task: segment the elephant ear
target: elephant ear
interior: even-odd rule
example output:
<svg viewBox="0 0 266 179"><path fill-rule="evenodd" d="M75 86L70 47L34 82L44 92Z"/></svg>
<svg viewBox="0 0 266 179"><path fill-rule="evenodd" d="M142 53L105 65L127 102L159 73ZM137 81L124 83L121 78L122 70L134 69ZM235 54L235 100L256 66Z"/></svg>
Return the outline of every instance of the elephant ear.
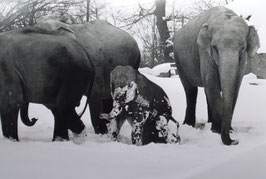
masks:
<svg viewBox="0 0 266 179"><path fill-rule="evenodd" d="M253 57L256 53L258 49L260 46L259 38L256 30L254 27L255 26L250 26L249 29L249 33L247 39L247 52L249 57Z"/></svg>
<svg viewBox="0 0 266 179"><path fill-rule="evenodd" d="M114 97L114 84L111 82L110 82L111 94L112 97Z"/></svg>
<svg viewBox="0 0 266 179"><path fill-rule="evenodd" d="M208 28L208 24L206 23L204 24L203 24L198 35L197 42L197 43L199 46L200 47L206 51L207 51L207 52L210 56L211 52L211 40L209 36Z"/></svg>

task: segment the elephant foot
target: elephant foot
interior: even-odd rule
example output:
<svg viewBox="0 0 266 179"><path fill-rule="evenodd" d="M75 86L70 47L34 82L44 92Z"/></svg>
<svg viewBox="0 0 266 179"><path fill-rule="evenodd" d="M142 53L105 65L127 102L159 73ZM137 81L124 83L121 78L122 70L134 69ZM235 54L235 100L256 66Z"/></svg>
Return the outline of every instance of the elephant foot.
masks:
<svg viewBox="0 0 266 179"><path fill-rule="evenodd" d="M61 130L55 127L53 138L52 142L53 141L61 142L64 141L68 141L69 139L69 137L67 129L62 130L61 128Z"/></svg>
<svg viewBox="0 0 266 179"><path fill-rule="evenodd" d="M119 131L118 127L117 120L114 119L110 121L111 122L107 124L108 131L107 136L113 140L114 141L118 141L118 137Z"/></svg>
<svg viewBox="0 0 266 179"><path fill-rule="evenodd" d="M195 127L195 122L193 122L185 120L183 123L184 126L185 124L190 126Z"/></svg>
<svg viewBox="0 0 266 179"><path fill-rule="evenodd" d="M57 136L53 138L53 142L62 142L70 140L68 139L70 138L67 138L63 137L65 138L58 136Z"/></svg>
<svg viewBox="0 0 266 179"><path fill-rule="evenodd" d="M230 138L229 131L225 132L227 131L223 131L221 134L221 138L224 145L235 145L239 144L239 141L237 140L233 140Z"/></svg>
<svg viewBox="0 0 266 179"><path fill-rule="evenodd" d="M167 138L167 143L174 144L182 142L181 141L181 139L179 135L178 136L174 134L169 134Z"/></svg>
<svg viewBox="0 0 266 179"><path fill-rule="evenodd" d="M226 145L230 146L231 145L238 145L239 144L239 140L230 140L232 139L228 140L224 140L222 139L223 144Z"/></svg>
<svg viewBox="0 0 266 179"><path fill-rule="evenodd" d="M196 123L195 128L198 129L203 130L205 127L205 123Z"/></svg>
<svg viewBox="0 0 266 179"><path fill-rule="evenodd" d="M19 142L19 141L18 137L5 137L7 136L3 137L13 142Z"/></svg>
<svg viewBox="0 0 266 179"><path fill-rule="evenodd" d="M216 124L212 123L211 131L214 133L216 133L220 134L221 132L221 127L218 125L214 125Z"/></svg>
<svg viewBox="0 0 266 179"><path fill-rule="evenodd" d="M96 134L103 134L101 135L106 134L108 133L108 130L106 124L101 124L94 127L94 129Z"/></svg>
<svg viewBox="0 0 266 179"><path fill-rule="evenodd" d="M86 127L81 133L77 134L72 132L72 136L70 133L70 138L72 142L73 140L73 143L78 144L78 145L83 143L86 142L86 139L88 135L88 130Z"/></svg>
<svg viewBox="0 0 266 179"><path fill-rule="evenodd" d="M137 146L142 146L143 145L142 136L139 134L133 134L132 137L132 144L136 145Z"/></svg>
<svg viewBox="0 0 266 179"><path fill-rule="evenodd" d="M239 140L233 140L231 144L232 145L238 145L239 144Z"/></svg>
<svg viewBox="0 0 266 179"><path fill-rule="evenodd" d="M4 134L4 138L5 138L13 142L18 142L19 140L18 135L16 134L9 134L11 135L7 134Z"/></svg>

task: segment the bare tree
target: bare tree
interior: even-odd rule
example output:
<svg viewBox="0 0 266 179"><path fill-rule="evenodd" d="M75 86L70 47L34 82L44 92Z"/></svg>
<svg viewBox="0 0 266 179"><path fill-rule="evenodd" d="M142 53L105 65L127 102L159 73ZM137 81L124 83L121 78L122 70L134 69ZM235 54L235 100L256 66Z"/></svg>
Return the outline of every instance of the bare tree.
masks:
<svg viewBox="0 0 266 179"><path fill-rule="evenodd" d="M194 5L195 7L194 9L196 10L196 14L198 14L206 10L216 6L223 6L229 3L229 1L227 0L223 1L223 0L218 1L216 0L199 0L195 1ZM234 0L230 0L232 1Z"/></svg>
<svg viewBox="0 0 266 179"><path fill-rule="evenodd" d="M169 17L166 17L166 0L156 0L155 3L148 8L144 8L141 4L138 4L138 8L133 14L126 17L118 17L120 24L120 28L123 28L127 30L134 30L138 28L143 28L140 26L146 26L145 28L149 29L148 32L145 29L140 32L135 34L142 40L144 49L144 58L148 58L150 60L144 59L144 63L152 66L158 63L174 61L173 60L170 55L172 51L172 46L167 43L167 41L170 37L170 33L167 24L168 20L169 22ZM143 24L148 24L148 28L146 25ZM147 34L142 34L145 32ZM149 44L148 42L149 39Z"/></svg>
<svg viewBox="0 0 266 179"><path fill-rule="evenodd" d="M76 22L82 23L88 20L98 19L100 16L106 5L106 3L100 3L95 0L28 0L6 1L1 0L0 3L0 31L4 31L22 27L34 25L36 23L36 19L42 16L49 14L54 14L61 15L66 13L74 17Z"/></svg>
<svg viewBox="0 0 266 179"><path fill-rule="evenodd" d="M155 5L156 3L156 8L154 12L154 13L156 17L156 24L158 31L160 35L160 44L162 48L164 56L164 61L166 62L170 62L174 60L170 57L170 53L172 52L172 46L167 43L167 41L170 37L170 33L167 25L166 12L166 0L156 0Z"/></svg>
<svg viewBox="0 0 266 179"><path fill-rule="evenodd" d="M155 65L159 63L168 62L173 62L172 50L172 42L173 32L179 28L183 25L193 17L195 16L192 12L183 13L179 13L173 10L173 11L170 15L166 15L166 0L155 0L153 4L150 5L150 7L143 7L143 5L139 4L135 11L130 15L125 16L120 14L116 19L117 22L118 20L120 25L119 27L131 32L134 35L138 36L141 40L143 44L144 58L149 58L144 60L144 64ZM142 25L149 29L149 31L143 30L140 33L137 29L142 29ZM172 23L172 29L168 27ZM146 43L149 38L150 42Z"/></svg>
<svg viewBox="0 0 266 179"><path fill-rule="evenodd" d="M90 1L92 0L87 0L87 8L86 21L88 22L90 19Z"/></svg>
<svg viewBox="0 0 266 179"><path fill-rule="evenodd" d="M49 14L58 13L62 14L68 12L69 9L77 4L81 3L81 1L79 0L27 0L21 1L23 0L19 0L17 1L4 1L0 4L3 9L0 9L1 10L0 15L1 13L2 18L0 18L0 31L4 31L22 27L27 26L34 25L36 22L36 18Z"/></svg>

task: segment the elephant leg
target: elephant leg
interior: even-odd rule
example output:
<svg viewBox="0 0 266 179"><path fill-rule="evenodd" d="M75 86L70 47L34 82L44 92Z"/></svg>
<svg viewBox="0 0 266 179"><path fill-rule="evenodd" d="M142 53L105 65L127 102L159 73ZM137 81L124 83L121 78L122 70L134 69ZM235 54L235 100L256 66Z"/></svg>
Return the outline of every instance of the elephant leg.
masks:
<svg viewBox="0 0 266 179"><path fill-rule="evenodd" d="M136 120L134 120L132 124L132 132L131 134L132 144L134 144L138 146L144 145L143 144L143 137L142 139L143 127L144 126L143 122L139 122Z"/></svg>
<svg viewBox="0 0 266 179"><path fill-rule="evenodd" d="M138 146L145 144L143 142L143 137L144 125L147 119L145 119L144 111L138 111L138 110L133 113L135 113L133 117L132 126L132 132L131 134L132 144L134 144Z"/></svg>
<svg viewBox="0 0 266 179"><path fill-rule="evenodd" d="M73 133L78 134L83 133L81 132L85 129L85 125L84 124L76 112L74 108L73 108L69 110L69 113L66 113L67 121L68 129L70 129Z"/></svg>
<svg viewBox="0 0 266 179"><path fill-rule="evenodd" d="M220 133L221 131L222 113L222 107L223 105L221 97L220 92L218 89L210 88L205 87L205 93L207 97L208 105L208 111L209 119L211 119L212 124L211 130L214 132ZM211 115L211 118L210 117Z"/></svg>
<svg viewBox="0 0 266 179"><path fill-rule="evenodd" d="M166 116L162 115L158 117L156 121L156 128L158 132L158 136L160 140L157 142L164 143L175 143L180 142L180 138L178 134L178 132L176 134L171 133L169 128L168 125L169 120L169 116ZM177 122L177 128L179 125ZM178 131L178 127L177 129L177 131Z"/></svg>
<svg viewBox="0 0 266 179"><path fill-rule="evenodd" d="M95 97L90 97L89 102L91 117L91 121L96 134L106 134L108 132L106 124L109 123L107 122L109 121L98 118L103 111L102 99Z"/></svg>
<svg viewBox="0 0 266 179"><path fill-rule="evenodd" d="M185 119L183 123L184 124L185 124L195 127L196 119L195 113L196 111L196 104L197 100L198 88L196 87L188 87L190 88L185 88L185 92L186 96L187 106L185 115Z"/></svg>
<svg viewBox="0 0 266 179"><path fill-rule="evenodd" d="M18 114L20 106L23 104L23 91L22 89L20 80L16 78L8 78L9 76L7 75L3 77L5 80L5 85L1 92L0 107L0 111L2 128L3 136L12 140L19 141L18 136L18 127L17 129L18 123Z"/></svg>
<svg viewBox="0 0 266 179"><path fill-rule="evenodd" d="M211 108L207 97L206 98L207 104L208 118L208 122L211 123L213 122L213 120Z"/></svg>
<svg viewBox="0 0 266 179"><path fill-rule="evenodd" d="M18 136L17 126L18 116L19 108L17 107L9 107L9 108L5 110L1 110L1 120L3 136L11 140L19 141Z"/></svg>
<svg viewBox="0 0 266 179"><path fill-rule="evenodd" d="M112 140L116 141L120 132L120 130L126 119L126 117L124 113L123 112L121 113L115 118L110 121L111 122L107 124L108 131L108 135Z"/></svg>
<svg viewBox="0 0 266 179"><path fill-rule="evenodd" d="M160 143L159 132L156 128L156 120L148 119L147 120L144 125L143 130L143 136L142 134L143 141L143 145L144 145L148 144L152 142L156 143Z"/></svg>
<svg viewBox="0 0 266 179"><path fill-rule="evenodd" d="M74 108L75 107L63 108L58 107L51 110L54 116L55 121L54 126L54 130L53 141L58 141L69 140L68 131L69 128L73 133L78 134L82 133L82 132L85 128L85 126L76 112Z"/></svg>
<svg viewBox="0 0 266 179"><path fill-rule="evenodd" d="M108 137L109 137L114 141L116 141L119 133L118 128L118 123L116 119L117 118L115 118L111 120L109 124L107 124L108 128L107 126L108 130L108 134L107 132Z"/></svg>
<svg viewBox="0 0 266 179"><path fill-rule="evenodd" d="M69 77L68 79L62 82L62 85L56 98L56 101L55 105L52 110L53 113L55 118L55 123L53 140L69 140L68 131L68 129L77 134L80 134L85 128L85 126L78 116L75 110L75 107L79 105L83 93L86 88L86 85L85 80L81 79L77 81L76 78L73 78Z"/></svg>
<svg viewBox="0 0 266 179"><path fill-rule="evenodd" d="M207 104L208 110L207 108L208 112L208 122L211 123L212 123L212 130L211 128L212 131L220 133L219 130L220 132L220 125L222 125L218 123L217 125L213 119L212 112L212 111L211 107L208 101L208 98L207 100ZM232 126L230 129L233 130Z"/></svg>
<svg viewBox="0 0 266 179"><path fill-rule="evenodd" d="M52 112L54 116L54 128L53 141L60 141L69 140L68 131L68 127L63 115L62 112L59 112L58 109L51 109Z"/></svg>
<svg viewBox="0 0 266 179"><path fill-rule="evenodd" d="M198 87L191 84L185 75L185 73L182 68L178 68L179 74L179 76L185 91L187 106L186 108L185 119L183 123L184 124L186 124L195 127L196 121L196 116L195 114L196 110L196 106L198 91ZM180 67L178 55L175 55L177 67Z"/></svg>
<svg viewBox="0 0 266 179"><path fill-rule="evenodd" d="M113 100L110 96L110 98L106 99L103 100L103 113L110 113L113 107Z"/></svg>
<svg viewBox="0 0 266 179"><path fill-rule="evenodd" d="M163 143L167 143L167 140L169 131L167 119L163 116L158 116L158 117L156 121L156 128L158 132L158 135L159 139L162 139L158 142Z"/></svg>

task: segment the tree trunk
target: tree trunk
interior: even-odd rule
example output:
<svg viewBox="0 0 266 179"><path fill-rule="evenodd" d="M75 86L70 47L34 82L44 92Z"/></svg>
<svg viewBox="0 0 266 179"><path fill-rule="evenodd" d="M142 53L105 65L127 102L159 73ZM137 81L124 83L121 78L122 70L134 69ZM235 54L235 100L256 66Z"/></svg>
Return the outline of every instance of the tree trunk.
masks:
<svg viewBox="0 0 266 179"><path fill-rule="evenodd" d="M89 22L90 18L90 0L87 0L87 8L86 17L86 21Z"/></svg>
<svg viewBox="0 0 266 179"><path fill-rule="evenodd" d="M156 0L156 7L155 12L156 20L157 20L156 24L160 37L160 45L162 46L164 57L165 62L171 62L174 60L170 57L170 53L172 52L172 47L171 45L167 45L167 42L166 42L170 37L169 28L168 30L167 22L165 19L166 14L165 10L166 4L166 0Z"/></svg>

